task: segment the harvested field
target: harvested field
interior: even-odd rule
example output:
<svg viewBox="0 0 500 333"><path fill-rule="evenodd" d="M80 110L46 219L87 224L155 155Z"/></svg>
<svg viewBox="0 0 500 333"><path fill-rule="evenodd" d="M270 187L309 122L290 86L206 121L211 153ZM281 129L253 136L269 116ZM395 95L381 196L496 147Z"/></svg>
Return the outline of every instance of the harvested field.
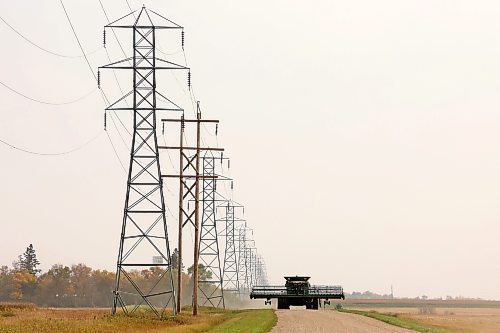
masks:
<svg viewBox="0 0 500 333"><path fill-rule="evenodd" d="M278 323L271 332L276 333L323 332L336 333L409 333L413 331L389 325L371 318L347 313L342 313L337 311L323 310L316 311L299 309L292 309L290 310L278 310L276 313L278 317Z"/></svg>
<svg viewBox="0 0 500 333"><path fill-rule="evenodd" d="M402 299L349 299L340 302L344 307L353 308L420 308L424 307L445 308L500 308L500 301L474 300L424 300ZM332 307L336 304L332 303Z"/></svg>
<svg viewBox="0 0 500 333"><path fill-rule="evenodd" d="M221 310L201 309L199 316L193 317L187 310L175 318L167 318L160 320L150 314L145 313L130 317L119 315L112 317L109 309L57 309L35 308L4 307L0 312L0 333L131 333L139 333L143 332L152 333L169 333L234 332L265 333L274 325L276 318L272 310L231 310L225 311Z"/></svg>
<svg viewBox="0 0 500 333"><path fill-rule="evenodd" d="M398 314L398 317L410 319L431 327L442 328L454 333L496 333L500 332L500 309L496 308L467 308L459 307L447 308L433 307L425 306L427 307L412 308L406 307L402 308L392 307L378 307L368 308L366 307L358 308L364 311L376 311L382 313L387 313Z"/></svg>

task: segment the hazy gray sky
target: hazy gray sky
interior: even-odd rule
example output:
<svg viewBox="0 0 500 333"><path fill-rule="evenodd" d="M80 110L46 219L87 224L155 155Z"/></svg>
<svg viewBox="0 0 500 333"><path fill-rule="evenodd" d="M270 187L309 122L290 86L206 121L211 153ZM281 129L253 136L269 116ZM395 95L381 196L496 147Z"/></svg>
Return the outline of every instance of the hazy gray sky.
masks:
<svg viewBox="0 0 500 333"><path fill-rule="evenodd" d="M316 283L340 283L348 290L388 293L394 283L396 296L435 296L458 295L500 299L500 245L498 241L500 213L500 98L500 4L496 1L435 0L269 1L129 1L134 9L144 4L186 27L186 50L197 96L207 117L221 119L219 141L232 159L231 174L235 179L234 198L246 205L246 216L273 283L281 283L284 274L309 274ZM94 267L114 269L122 217L126 177L104 133L87 147L69 155L54 157L31 156L1 145L1 201L0 264L8 264L32 242L45 269L54 263L85 263ZM103 104L97 92L78 103L54 107L31 102L0 86L0 139L34 151L59 152L78 146L102 131ZM36 99L58 102L71 101L96 88L85 60L55 57L31 46L0 21L0 33L3 42L0 81ZM0 2L0 15L23 34L51 51L73 56L80 53L58 0L5 1ZM64 1L87 53L100 47L102 41L102 27L106 22L98 1ZM125 0L102 0L110 18L118 18L129 11ZM123 163L129 154L114 128L109 131ZM95 68L108 62L102 49L88 58ZM180 59L179 46L166 43L161 47L175 59ZM116 61L121 56L109 35L111 57ZM186 94L169 95L189 106ZM169 228L174 236L176 222L169 216ZM106 75L107 86L113 86L113 75ZM184 75L175 78L185 83Z"/></svg>

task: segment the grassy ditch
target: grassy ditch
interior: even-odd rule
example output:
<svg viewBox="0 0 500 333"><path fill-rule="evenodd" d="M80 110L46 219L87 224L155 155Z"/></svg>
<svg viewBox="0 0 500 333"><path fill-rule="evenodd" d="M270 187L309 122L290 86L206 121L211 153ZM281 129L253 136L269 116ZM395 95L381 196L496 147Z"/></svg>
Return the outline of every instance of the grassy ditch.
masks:
<svg viewBox="0 0 500 333"><path fill-rule="evenodd" d="M397 314L389 314L381 313L373 311L366 311L343 309L338 310L342 312L366 316L386 323L395 326L412 330L419 332L426 333L451 333L450 331L442 328L432 327L426 326L413 320L406 318L402 317Z"/></svg>
<svg viewBox="0 0 500 333"><path fill-rule="evenodd" d="M228 332L241 333L255 333L268 332L277 324L277 317L273 310L264 309L266 310L253 310L233 311L229 314L228 319L208 332L211 333L224 333Z"/></svg>
<svg viewBox="0 0 500 333"><path fill-rule="evenodd" d="M200 315L194 318L187 309L175 318L158 319L149 313L142 313L132 316L118 315L110 316L109 309L48 309L31 307L3 306L0 310L0 333L139 333L143 332L152 333L194 333L209 332L213 333L228 332L237 332L260 333L268 332L274 325L276 321L276 316L272 310L230 310L224 311L220 310L200 309Z"/></svg>

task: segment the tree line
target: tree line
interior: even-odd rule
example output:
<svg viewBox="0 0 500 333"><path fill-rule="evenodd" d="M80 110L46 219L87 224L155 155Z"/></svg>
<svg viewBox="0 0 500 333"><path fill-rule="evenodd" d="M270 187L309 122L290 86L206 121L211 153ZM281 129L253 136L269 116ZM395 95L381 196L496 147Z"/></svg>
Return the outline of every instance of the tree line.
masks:
<svg viewBox="0 0 500 333"><path fill-rule="evenodd" d="M110 307L112 303L112 295L115 285L115 273L106 270L94 269L83 264L67 266L55 263L46 273L37 268L40 264L32 244L30 244L25 251L11 266L0 266L0 302L27 302L46 307ZM146 287L160 275L164 272L158 267L151 267L140 270L129 272L137 280L138 284ZM192 280L191 282L192 266L187 273L182 274L183 289L186 294L182 296L188 303L191 298ZM171 263L177 262L177 250L172 253ZM210 274L204 268L200 266L200 274ZM175 269L173 273L175 280L177 276ZM170 280L164 282L170 285Z"/></svg>

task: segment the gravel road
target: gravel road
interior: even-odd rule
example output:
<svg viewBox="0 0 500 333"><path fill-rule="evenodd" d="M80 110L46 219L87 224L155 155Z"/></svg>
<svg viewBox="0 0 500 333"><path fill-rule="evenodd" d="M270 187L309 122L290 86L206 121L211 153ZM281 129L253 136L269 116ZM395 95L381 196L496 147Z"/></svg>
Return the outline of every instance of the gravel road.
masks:
<svg viewBox="0 0 500 333"><path fill-rule="evenodd" d="M290 310L277 310L278 322L276 326L270 333L320 332L345 333L415 333L415 331L408 330L383 323L374 319L363 316L329 310L316 310L292 309Z"/></svg>

